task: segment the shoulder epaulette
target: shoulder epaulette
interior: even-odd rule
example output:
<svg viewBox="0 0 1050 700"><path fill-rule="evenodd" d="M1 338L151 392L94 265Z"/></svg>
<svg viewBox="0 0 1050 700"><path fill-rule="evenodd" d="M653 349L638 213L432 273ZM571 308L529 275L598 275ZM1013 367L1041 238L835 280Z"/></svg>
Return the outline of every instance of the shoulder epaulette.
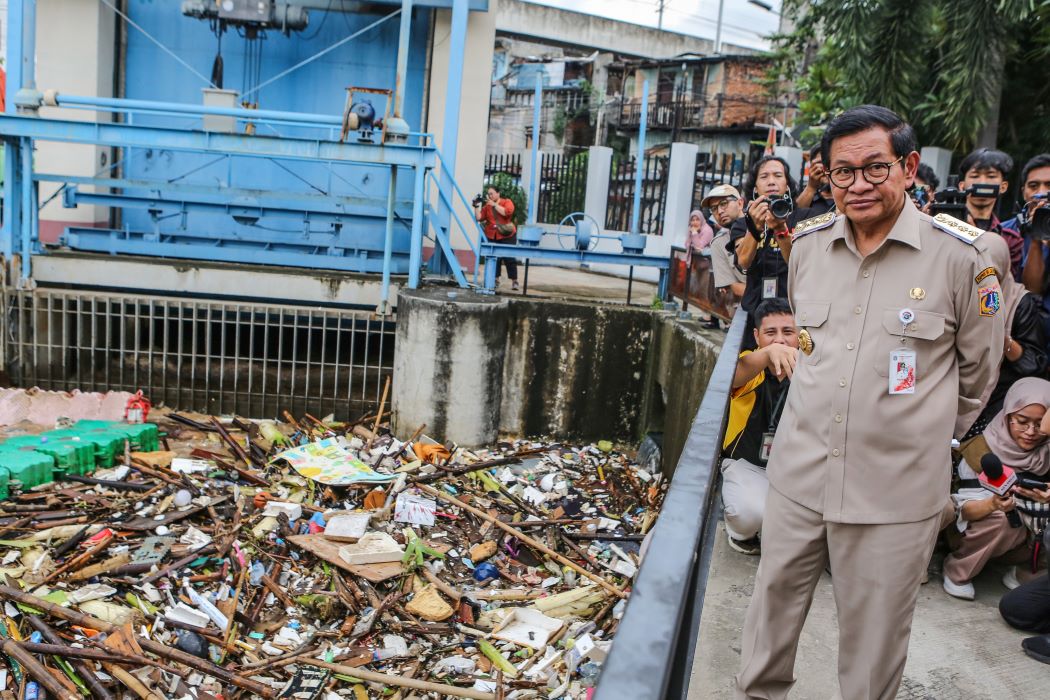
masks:
<svg viewBox="0 0 1050 700"><path fill-rule="evenodd" d="M932 222L934 227L968 244L973 245L985 231L946 214L942 213L933 217Z"/></svg>
<svg viewBox="0 0 1050 700"><path fill-rule="evenodd" d="M792 233L792 241L795 241L804 236L815 231L829 227L834 223L836 216L836 211L829 211L824 214L804 220L796 225Z"/></svg>

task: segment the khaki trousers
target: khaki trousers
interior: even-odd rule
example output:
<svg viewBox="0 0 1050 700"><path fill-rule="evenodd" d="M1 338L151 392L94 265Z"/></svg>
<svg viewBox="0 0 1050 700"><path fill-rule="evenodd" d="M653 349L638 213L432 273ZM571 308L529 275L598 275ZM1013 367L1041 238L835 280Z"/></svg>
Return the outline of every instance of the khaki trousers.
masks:
<svg viewBox="0 0 1050 700"><path fill-rule="evenodd" d="M794 667L798 641L819 577L829 562L840 631L838 672L841 697L847 700L892 700L896 696L906 661L913 614L921 581L934 546L942 515L938 514L921 522L869 525L826 523L821 515L788 499L771 487L768 492L762 536L762 554L743 632L741 670L737 677L737 699L785 699L794 682Z"/></svg>
<svg viewBox="0 0 1050 700"><path fill-rule="evenodd" d="M969 522L964 532L960 546L945 559L943 570L950 580L958 584L965 584L979 574L990 560L1013 550L1025 543L1027 536L1027 529L1023 527L1011 528L1005 513L996 511L984 519Z"/></svg>

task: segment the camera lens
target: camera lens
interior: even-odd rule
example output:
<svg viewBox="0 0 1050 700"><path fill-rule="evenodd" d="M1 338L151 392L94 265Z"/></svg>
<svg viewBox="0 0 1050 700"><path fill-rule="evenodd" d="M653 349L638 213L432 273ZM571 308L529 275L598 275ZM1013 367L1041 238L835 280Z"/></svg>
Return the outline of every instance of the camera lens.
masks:
<svg viewBox="0 0 1050 700"><path fill-rule="evenodd" d="M790 214L793 208L792 203L789 197L773 199L770 203L770 211L773 216L779 219L786 219Z"/></svg>

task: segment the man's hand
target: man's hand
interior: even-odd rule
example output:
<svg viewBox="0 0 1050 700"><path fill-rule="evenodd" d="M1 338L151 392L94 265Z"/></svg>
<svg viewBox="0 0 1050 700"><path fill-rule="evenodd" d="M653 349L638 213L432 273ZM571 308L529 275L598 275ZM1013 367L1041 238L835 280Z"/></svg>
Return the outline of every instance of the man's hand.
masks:
<svg viewBox="0 0 1050 700"><path fill-rule="evenodd" d="M752 201L751 205L748 207L747 214L755 227L760 229L764 227L769 216L769 206L767 197L763 196Z"/></svg>
<svg viewBox="0 0 1050 700"><path fill-rule="evenodd" d="M812 188L814 192L818 193L827 183L827 172L822 163L811 165L809 179L807 183L807 188Z"/></svg>
<svg viewBox="0 0 1050 700"><path fill-rule="evenodd" d="M990 497L994 511L1007 512L1014 510L1016 504L1012 496L1005 496L993 495Z"/></svg>
<svg viewBox="0 0 1050 700"><path fill-rule="evenodd" d="M766 354L766 366L777 378L781 380L785 378L790 379L796 365L798 354L798 349L778 343L774 343L758 351Z"/></svg>

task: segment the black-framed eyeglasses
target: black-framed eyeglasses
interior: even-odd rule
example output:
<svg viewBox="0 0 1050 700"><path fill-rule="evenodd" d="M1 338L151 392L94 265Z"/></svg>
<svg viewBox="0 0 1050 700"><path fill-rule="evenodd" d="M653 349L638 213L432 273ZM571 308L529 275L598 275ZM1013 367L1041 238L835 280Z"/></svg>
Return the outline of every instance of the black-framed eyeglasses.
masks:
<svg viewBox="0 0 1050 700"><path fill-rule="evenodd" d="M864 179L870 184L875 185L883 183L888 179L891 168L902 161L903 156L891 162L878 162L856 167L845 166L834 168L829 171L829 178L832 184L842 189L846 189L854 184L857 171L862 171Z"/></svg>

